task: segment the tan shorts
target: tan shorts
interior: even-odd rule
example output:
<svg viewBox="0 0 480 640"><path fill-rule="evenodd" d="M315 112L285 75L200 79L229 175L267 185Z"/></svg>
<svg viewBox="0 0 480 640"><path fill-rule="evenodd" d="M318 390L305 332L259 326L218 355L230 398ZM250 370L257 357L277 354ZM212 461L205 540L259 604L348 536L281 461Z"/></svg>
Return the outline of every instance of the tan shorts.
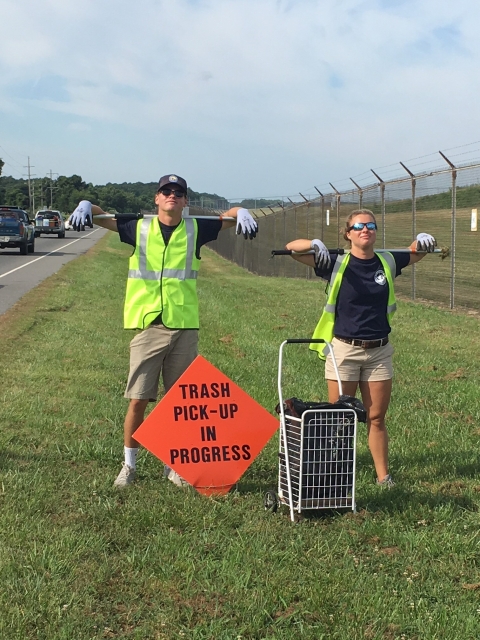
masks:
<svg viewBox="0 0 480 640"><path fill-rule="evenodd" d="M379 381L393 379L393 369L392 358L394 351L392 344L389 342L384 346L370 349L366 349L348 344L333 338L332 343L333 350L340 376L341 381ZM329 354L326 359L325 372L325 378L328 380L338 380Z"/></svg>
<svg viewBox="0 0 480 640"><path fill-rule="evenodd" d="M166 392L168 391L198 355L198 329L179 330L166 328L162 325L151 325L136 335L130 343L130 370L124 397L131 399L141 399L153 402L157 398L160 375L161 373Z"/></svg>

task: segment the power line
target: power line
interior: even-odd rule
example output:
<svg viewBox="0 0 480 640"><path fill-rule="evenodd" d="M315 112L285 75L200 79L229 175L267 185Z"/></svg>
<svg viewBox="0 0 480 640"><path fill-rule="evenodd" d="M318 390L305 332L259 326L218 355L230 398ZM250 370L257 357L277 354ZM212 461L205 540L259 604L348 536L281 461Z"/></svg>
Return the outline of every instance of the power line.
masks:
<svg viewBox="0 0 480 640"><path fill-rule="evenodd" d="M58 188L58 186L53 186L53 175L57 176L60 174L56 173L53 173L51 169L47 175L50 179L50 184L51 185L47 186L47 191L49 188L50 192L50 208L54 207L53 206L53 190Z"/></svg>
<svg viewBox="0 0 480 640"><path fill-rule="evenodd" d="M5 154L10 158L11 158L14 160L16 159L8 153L1 145L0 148L3 152ZM21 166L17 164L16 165L16 162L13 163L11 162L7 164L10 164L17 167L21 172Z"/></svg>

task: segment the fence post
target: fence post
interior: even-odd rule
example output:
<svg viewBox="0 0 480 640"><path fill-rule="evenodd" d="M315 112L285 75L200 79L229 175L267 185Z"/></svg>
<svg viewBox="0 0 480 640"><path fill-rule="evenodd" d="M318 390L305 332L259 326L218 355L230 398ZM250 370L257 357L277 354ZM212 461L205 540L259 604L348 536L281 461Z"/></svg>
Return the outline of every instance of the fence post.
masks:
<svg viewBox="0 0 480 640"><path fill-rule="evenodd" d="M297 209L295 205L294 214L294 237L296 240L297 236ZM294 274L295 274L294 277L297 277L297 265L299 264L297 260L295 260L294 263L294 269L295 267Z"/></svg>
<svg viewBox="0 0 480 640"><path fill-rule="evenodd" d="M273 215L273 246L276 247L276 215ZM273 275L276 276L277 274L277 267L278 261L274 260L273 261Z"/></svg>
<svg viewBox="0 0 480 640"><path fill-rule="evenodd" d="M323 195L322 194L321 203L321 238L323 242L324 240L324 227L325 221L324 223L325 209L325 199Z"/></svg>
<svg viewBox="0 0 480 640"><path fill-rule="evenodd" d="M309 218L310 204L310 200L307 199L303 194L299 192L299 195L305 200L307 209L306 216L306 224L307 233L306 235L308 239L308 224ZM309 270L308 267L305 269L306 279L308 279L310 275L310 268Z"/></svg>
<svg viewBox="0 0 480 640"><path fill-rule="evenodd" d="M450 308L454 309L455 281L455 254L456 232L456 185L457 171L455 166L440 150L439 153L446 162L448 163L452 170L452 209L451 232L451 249L450 253L451 259L451 277L450 300Z"/></svg>
<svg viewBox="0 0 480 640"><path fill-rule="evenodd" d="M351 177L350 179L357 189L358 191L359 199L359 203L358 208L361 209L362 209L363 201L363 190Z"/></svg>
<svg viewBox="0 0 480 640"><path fill-rule="evenodd" d="M281 202L283 203L277 202L278 206L280 206L282 210L283 218L283 241L281 247L285 246L286 242L285 218L285 211L283 201ZM285 278L285 261L283 261L284 268L283 271L283 275ZM281 271L281 270L282 269L278 270ZM277 215L279 214L274 214Z"/></svg>
<svg viewBox="0 0 480 640"><path fill-rule="evenodd" d="M324 196L319 190L317 187L314 187L321 197L321 233L320 238L323 242L324 240Z"/></svg>
<svg viewBox="0 0 480 640"><path fill-rule="evenodd" d="M339 191L334 187L332 183L329 183L330 185L334 190L336 194L335 199L336 203L337 221L337 247L340 247L340 205L341 195Z"/></svg>
<svg viewBox="0 0 480 640"><path fill-rule="evenodd" d="M416 237L416 182L415 175L406 167L404 163L400 162L401 165L410 176L411 177L412 199L412 236L414 240ZM415 300L416 294L416 273L415 264L413 264L412 267L411 284L412 282L412 291L411 296L413 300Z"/></svg>
<svg viewBox="0 0 480 640"><path fill-rule="evenodd" d="M381 199L382 226L383 227L382 234L383 249L385 248L386 238L386 232L385 209L385 184L383 180L371 169L371 171L374 175L379 181L380 185Z"/></svg>

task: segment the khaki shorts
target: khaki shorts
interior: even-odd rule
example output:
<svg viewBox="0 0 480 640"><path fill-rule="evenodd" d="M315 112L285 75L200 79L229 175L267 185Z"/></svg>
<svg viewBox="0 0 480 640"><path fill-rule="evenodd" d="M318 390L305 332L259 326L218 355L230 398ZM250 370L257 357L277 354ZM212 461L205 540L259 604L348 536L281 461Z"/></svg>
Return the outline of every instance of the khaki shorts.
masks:
<svg viewBox="0 0 480 640"><path fill-rule="evenodd" d="M161 325L151 325L136 335L130 343L130 370L124 397L131 399L141 399L153 402L157 398L160 375L161 373L166 392L168 391L198 355L198 329L185 329L181 330L169 329Z"/></svg>
<svg viewBox="0 0 480 640"><path fill-rule="evenodd" d="M393 369L392 358L394 351L393 347L390 342L381 347L366 349L348 344L333 338L332 345L341 381L379 381L388 380L393 378ZM325 372L325 378L328 380L338 380L329 354L326 359Z"/></svg>

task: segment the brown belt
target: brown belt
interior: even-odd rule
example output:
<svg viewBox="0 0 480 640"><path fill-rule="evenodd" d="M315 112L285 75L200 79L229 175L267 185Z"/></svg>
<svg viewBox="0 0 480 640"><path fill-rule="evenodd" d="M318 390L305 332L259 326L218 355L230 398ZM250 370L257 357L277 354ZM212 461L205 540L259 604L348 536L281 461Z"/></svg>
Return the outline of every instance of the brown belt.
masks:
<svg viewBox="0 0 480 640"><path fill-rule="evenodd" d="M366 349L377 348L386 345L389 341L388 337L376 340L365 340L349 338L345 338L337 336L333 336L339 341Z"/></svg>

